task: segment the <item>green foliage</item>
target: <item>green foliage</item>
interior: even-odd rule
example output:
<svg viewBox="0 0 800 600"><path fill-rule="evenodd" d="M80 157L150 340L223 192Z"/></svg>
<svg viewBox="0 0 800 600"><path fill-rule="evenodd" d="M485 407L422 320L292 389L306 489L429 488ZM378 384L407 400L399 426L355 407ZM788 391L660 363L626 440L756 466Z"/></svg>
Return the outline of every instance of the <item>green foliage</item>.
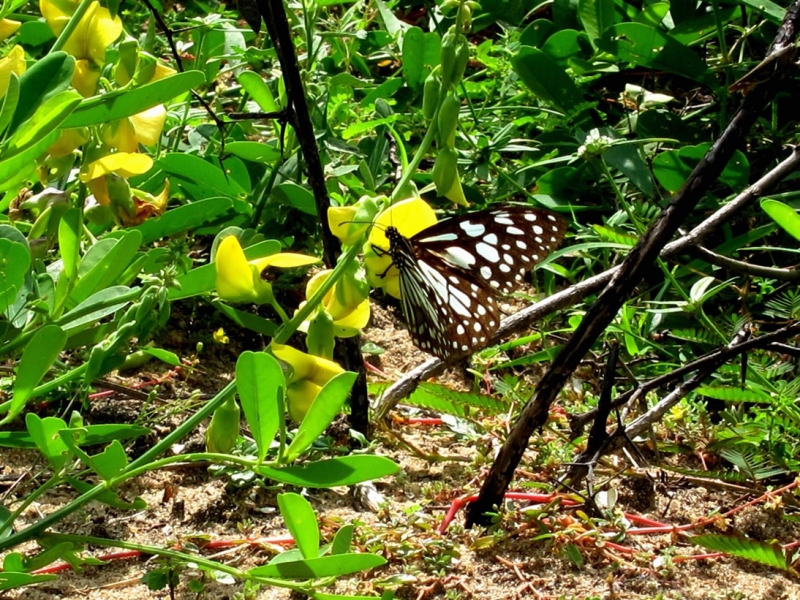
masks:
<svg viewBox="0 0 800 600"><path fill-rule="evenodd" d="M303 298L305 270L276 264L290 249L314 257L323 255L318 198L322 187L337 208L371 205L354 219L367 222L389 201L421 194L443 214L455 203L477 208L508 201L546 207L570 218L573 238L535 271L536 292L514 302L530 302L612 268L625 259L718 137L742 99L728 88L759 62L785 9L772 3L561 1L530 14L525 2L445 2L407 23L384 1L366 14L346 2L322 1L288 5L304 90L290 99L272 38L240 26L240 17L261 25L256 3L190 3L178 9L155 6L173 32L177 55L143 4L124 5L114 0L105 4L124 32L97 55L79 56L62 31L80 32L78 15L56 32L41 18L38 5L6 1L2 14L25 22L2 51L21 45L27 68L11 69L0 109L0 357L16 369L3 384L9 399L0 404L0 447L37 449L49 467L43 486L14 507L0 507L0 550L35 540L93 499L126 509L142 506L119 497L115 488L136 475L182 460L214 459L216 472L311 489L350 484L394 474L398 467L386 458L368 455L321 456L319 438L345 405L356 375L342 372L306 387L307 413L294 431L285 417L294 372L267 352L242 352L234 383L188 414L185 423L134 460L127 444L151 431L140 424L84 424L80 413L66 422L58 400L69 392L84 408L97 381L148 354L176 366L180 358L158 347L177 302L187 312L205 304L231 324L227 335L285 344L313 330L308 349L330 357L339 315L327 314L329 292L341 304L346 295L337 285L355 272L362 239L352 240L333 272L312 298ZM659 262L619 313L565 396L570 412L594 406L602 343L619 342L629 379L617 390L669 372L730 341L746 325L756 324L755 337L799 318L800 300L792 276L798 236L797 192L789 185L710 232L702 243L728 263L692 251ZM800 469L800 391L790 353L775 347L749 352L745 363L725 365L669 416L676 428L653 433L719 455L722 478L765 483ZM502 397L453 390L441 383L425 382L407 400L412 405L462 417L500 414L524 403L535 390L527 380L559 352L595 295L537 323L535 332L479 353L475 372ZM251 584L279 585L321 598L334 598L305 582L357 572L383 565L382 557L352 552L352 527L323 545L314 512L301 496L285 492L277 502L298 547L251 571L224 571ZM791 90L758 119L744 150L733 158L683 226L688 232L771 169L797 137ZM230 281L242 297L258 286L265 306L238 303L219 292L219 243L233 231L247 263ZM212 453L162 458L166 450L214 414L225 441ZM76 494L58 514L19 530L18 516L45 491L61 484ZM708 546L786 570L788 562L770 545L700 536ZM196 556L161 553L161 564L145 577L152 590L177 585ZM306 101L325 178L311 186L315 160L300 150L298 120L287 111ZM0 590L47 581L11 552L0 576ZM72 560L87 541L55 540L37 560ZM541 460L567 461L573 446L538 448ZM237 394L250 434L241 436L233 397ZM563 548L574 565L583 564L576 545ZM750 272L748 264L784 269L786 273ZM199 561L208 578L225 565ZM211 338L203 322L197 335Z"/></svg>

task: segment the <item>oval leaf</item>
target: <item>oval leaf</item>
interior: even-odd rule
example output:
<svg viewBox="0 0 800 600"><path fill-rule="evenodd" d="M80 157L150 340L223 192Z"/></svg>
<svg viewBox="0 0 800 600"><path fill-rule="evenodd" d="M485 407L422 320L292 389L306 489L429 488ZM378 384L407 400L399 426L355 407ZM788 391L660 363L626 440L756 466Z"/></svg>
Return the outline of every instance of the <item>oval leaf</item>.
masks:
<svg viewBox="0 0 800 600"><path fill-rule="evenodd" d="M398 465L386 457L363 455L354 455L313 462L303 466L292 466L277 468L264 466L256 467L256 471L263 476L276 481L311 488L325 488L350 485L379 478L396 473L399 469Z"/></svg>
<svg viewBox="0 0 800 600"><path fill-rule="evenodd" d="M343 372L328 381L313 401L294 438L286 453L286 462L292 462L304 452L322 433L326 429L339 413L347 398L357 377L357 373L349 372Z"/></svg>
<svg viewBox="0 0 800 600"><path fill-rule="evenodd" d="M239 356L236 367L237 386L242 409L258 448L258 461L263 460L279 427L284 406L283 397L285 389L285 380L282 368L275 358L267 353L246 351Z"/></svg>
<svg viewBox="0 0 800 600"><path fill-rule="evenodd" d="M310 502L297 493L284 493L277 496L279 509L298 548L304 559L317 558L319 554L319 544L320 534L316 516Z"/></svg>

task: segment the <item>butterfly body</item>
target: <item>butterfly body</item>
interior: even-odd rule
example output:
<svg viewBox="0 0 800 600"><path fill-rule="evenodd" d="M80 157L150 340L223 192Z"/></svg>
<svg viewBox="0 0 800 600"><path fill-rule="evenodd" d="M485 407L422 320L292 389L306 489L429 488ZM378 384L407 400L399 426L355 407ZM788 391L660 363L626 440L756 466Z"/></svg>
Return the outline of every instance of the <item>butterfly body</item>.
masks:
<svg viewBox="0 0 800 600"><path fill-rule="evenodd" d="M495 297L497 293L508 294L520 285L525 273L554 250L565 236L566 224L561 218L547 211L520 207L507 207L485 210L445 219L410 237L403 236L396 227L387 227L385 234L389 242L389 252L393 265L399 270L401 303L412 339L419 348L443 359L466 354L487 344L499 327L500 315Z"/></svg>

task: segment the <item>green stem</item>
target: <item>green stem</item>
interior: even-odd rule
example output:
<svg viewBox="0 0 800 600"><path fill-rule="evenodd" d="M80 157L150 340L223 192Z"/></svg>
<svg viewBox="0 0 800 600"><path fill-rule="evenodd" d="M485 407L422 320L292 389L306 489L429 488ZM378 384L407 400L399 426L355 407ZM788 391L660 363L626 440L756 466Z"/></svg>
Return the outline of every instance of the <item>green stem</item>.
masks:
<svg viewBox="0 0 800 600"><path fill-rule="evenodd" d="M275 334L273 338L274 343L285 344L300 326L321 303L325 295L330 291L346 270L351 261L354 260L361 249L361 244L353 244L339 259L334 269L331 273L323 282L315 293L297 312L292 319L282 325Z"/></svg>
<svg viewBox="0 0 800 600"><path fill-rule="evenodd" d="M94 0L81 0L80 3L53 45L48 53L53 53L62 49L72 34L76 29L82 18Z"/></svg>

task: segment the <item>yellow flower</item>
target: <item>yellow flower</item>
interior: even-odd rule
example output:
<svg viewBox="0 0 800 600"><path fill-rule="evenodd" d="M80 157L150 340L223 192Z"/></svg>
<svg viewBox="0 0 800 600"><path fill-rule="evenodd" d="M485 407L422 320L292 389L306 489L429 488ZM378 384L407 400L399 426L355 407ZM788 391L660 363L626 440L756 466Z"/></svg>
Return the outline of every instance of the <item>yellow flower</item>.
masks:
<svg viewBox="0 0 800 600"><path fill-rule="evenodd" d="M79 0L40 0L40 11L45 20L55 35L59 35L66 25L70 18L77 8L79 4Z"/></svg>
<svg viewBox="0 0 800 600"><path fill-rule="evenodd" d="M367 324L370 317L370 306L367 286L359 286L357 281L345 274L325 295L322 302L322 308L333 318L334 336L343 338L356 336ZM332 272L331 270L323 270L310 279L306 288L306 298L311 298ZM307 330L310 321L305 321L301 327L301 331Z"/></svg>
<svg viewBox="0 0 800 600"><path fill-rule="evenodd" d="M84 128L72 128L62 130L61 134L58 140L49 147L48 154L54 158L60 158L68 155L75 151L80 146L87 142L89 139L88 131Z"/></svg>
<svg viewBox="0 0 800 600"><path fill-rule="evenodd" d="M228 344L230 340L221 326L220 328L213 333L213 338L215 342L222 344Z"/></svg>
<svg viewBox="0 0 800 600"><path fill-rule="evenodd" d="M372 287L383 288L392 296L400 299L399 274L388 253L389 249L389 242L385 235L385 228L391 226L396 227L403 236L410 237L426 228L436 224L437 218L432 208L419 197L401 201L391 206L380 214L374 221L372 230L364 247L364 262L369 283Z"/></svg>
<svg viewBox="0 0 800 600"><path fill-rule="evenodd" d="M105 156L89 164L80 176L80 180L86 184L92 192L100 205L108 205L111 201L108 188L109 177L113 174L124 179L137 175L145 173L153 167L153 160L149 156L136 153L126 153L120 152Z"/></svg>
<svg viewBox="0 0 800 600"><path fill-rule="evenodd" d="M338 374L344 372L343 368L335 362L308 354L286 345L277 344L273 342L271 348L273 355L291 368L287 378L287 398L290 417L297 422L302 421L311 405L325 384Z"/></svg>
<svg viewBox="0 0 800 600"><path fill-rule="evenodd" d="M357 243L379 210L378 200L387 198L383 196L376 198L363 195L355 205L350 206L330 207L327 212L328 224L333 234L341 240L344 245L351 245Z"/></svg>
<svg viewBox="0 0 800 600"><path fill-rule="evenodd" d="M101 73L101 69L93 64L90 60L84 59L76 60L72 83L76 91L81 94L84 98L93 97L96 93Z"/></svg>
<svg viewBox="0 0 800 600"><path fill-rule="evenodd" d="M157 105L141 113L105 125L101 131L101 139L105 144L122 152L134 152L138 150L139 145L152 146L159 142L166 118L166 111L163 105Z"/></svg>
<svg viewBox="0 0 800 600"><path fill-rule="evenodd" d="M105 62L106 49L122 35L122 23L119 16L112 18L108 9L101 7L98 1L91 4L62 49L79 60L91 60L98 66L103 66ZM77 7L78 3L71 0L40 0L40 9L46 21L56 35L60 34L64 28Z"/></svg>
<svg viewBox="0 0 800 600"><path fill-rule="evenodd" d="M4 96L8 89L10 77L12 72L19 76L26 71L25 53L23 49L20 45L15 45L4 59L0 59L0 97Z"/></svg>
<svg viewBox="0 0 800 600"><path fill-rule="evenodd" d="M248 261L238 239L235 235L229 235L219 242L214 260L217 275L216 286L219 297L224 300L232 302L242 302L267 303L273 301L271 284L261 278L261 273L266 267L289 268L312 265L320 259L303 255L290 253L280 253Z"/></svg>
<svg viewBox="0 0 800 600"><path fill-rule="evenodd" d="M4 18L0 20L0 42L6 39L15 33L21 26L21 22L9 19Z"/></svg>

